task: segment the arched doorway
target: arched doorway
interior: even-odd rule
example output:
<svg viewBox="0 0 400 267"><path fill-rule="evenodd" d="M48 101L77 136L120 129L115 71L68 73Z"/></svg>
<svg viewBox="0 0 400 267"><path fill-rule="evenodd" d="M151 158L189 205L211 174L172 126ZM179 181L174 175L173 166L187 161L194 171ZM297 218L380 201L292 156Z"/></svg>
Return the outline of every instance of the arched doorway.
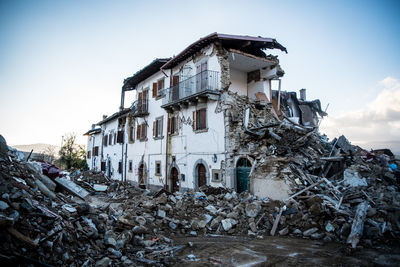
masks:
<svg viewBox="0 0 400 267"><path fill-rule="evenodd" d="M237 161L236 168L236 178L237 192L240 193L244 191L249 190L250 185L249 176L251 168L251 162L246 158L241 158Z"/></svg>
<svg viewBox="0 0 400 267"><path fill-rule="evenodd" d="M170 180L169 187L172 193L179 191L179 172L177 168L172 166L170 176Z"/></svg>
<svg viewBox="0 0 400 267"><path fill-rule="evenodd" d="M146 164L142 163L139 165L138 172L138 183L139 187L145 189L146 187L146 170L145 165Z"/></svg>
<svg viewBox="0 0 400 267"><path fill-rule="evenodd" d="M201 163L197 165L197 186L200 187L207 184L207 182L206 167Z"/></svg>

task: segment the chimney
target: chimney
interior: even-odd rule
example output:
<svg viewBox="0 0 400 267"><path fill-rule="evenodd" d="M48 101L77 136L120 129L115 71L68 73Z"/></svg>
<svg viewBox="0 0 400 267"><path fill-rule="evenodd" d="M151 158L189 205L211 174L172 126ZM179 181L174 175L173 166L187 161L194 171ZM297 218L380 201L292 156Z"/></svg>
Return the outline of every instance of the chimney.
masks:
<svg viewBox="0 0 400 267"><path fill-rule="evenodd" d="M95 124L92 124L92 130L95 129Z"/></svg>
<svg viewBox="0 0 400 267"><path fill-rule="evenodd" d="M306 89L302 88L304 89L300 89L300 100L305 101L306 101Z"/></svg>
<svg viewBox="0 0 400 267"><path fill-rule="evenodd" d="M103 115L103 120L107 118L107 115Z"/></svg>

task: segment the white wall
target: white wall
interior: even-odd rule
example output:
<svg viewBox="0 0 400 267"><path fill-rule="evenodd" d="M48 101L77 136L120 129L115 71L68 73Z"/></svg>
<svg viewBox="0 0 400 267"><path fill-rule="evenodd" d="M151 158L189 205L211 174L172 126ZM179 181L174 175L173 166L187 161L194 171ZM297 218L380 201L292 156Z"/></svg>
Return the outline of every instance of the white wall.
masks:
<svg viewBox="0 0 400 267"><path fill-rule="evenodd" d="M229 88L230 91L238 93L240 95L246 95L247 97L247 73L236 69L230 68L230 76L231 84Z"/></svg>
<svg viewBox="0 0 400 267"><path fill-rule="evenodd" d="M101 150L102 140L102 136L101 132L94 134L88 135L87 150L91 152L91 157L90 159L86 158L86 161L89 169L92 170L96 171L100 171L101 163ZM94 156L93 151L95 146L99 146L99 152L98 156Z"/></svg>

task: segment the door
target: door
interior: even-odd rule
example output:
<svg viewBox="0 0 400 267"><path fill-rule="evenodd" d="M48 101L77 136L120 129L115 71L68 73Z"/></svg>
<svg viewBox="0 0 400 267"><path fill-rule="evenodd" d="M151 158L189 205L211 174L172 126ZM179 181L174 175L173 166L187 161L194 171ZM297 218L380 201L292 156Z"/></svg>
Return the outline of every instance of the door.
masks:
<svg viewBox="0 0 400 267"><path fill-rule="evenodd" d="M237 192L240 193L244 191L249 190L250 186L249 173L250 175L251 165L250 161L245 158L242 158L238 160L237 165L236 172Z"/></svg>
<svg viewBox="0 0 400 267"><path fill-rule="evenodd" d="M198 169L197 167L198 175L198 187L200 187L207 184L206 173L206 169L204 165L202 164L198 164Z"/></svg>
<svg viewBox="0 0 400 267"><path fill-rule="evenodd" d="M178 172L177 168L173 167L171 170L171 186L170 184L171 192L173 193L179 191L179 181Z"/></svg>
<svg viewBox="0 0 400 267"><path fill-rule="evenodd" d="M179 76L173 76L172 79L172 100L174 101L179 100Z"/></svg>
<svg viewBox="0 0 400 267"><path fill-rule="evenodd" d="M207 87L208 81L207 83L208 78L207 73L208 75L207 68L207 62L203 62L196 67L196 84L197 92L199 92L207 89Z"/></svg>
<svg viewBox="0 0 400 267"><path fill-rule="evenodd" d="M244 191L249 190L249 175L251 168L252 167L237 167L237 192L240 193Z"/></svg>
<svg viewBox="0 0 400 267"><path fill-rule="evenodd" d="M140 164L139 168L138 169L138 181L139 187L144 189L145 187L146 189L145 173L145 169L144 164Z"/></svg>

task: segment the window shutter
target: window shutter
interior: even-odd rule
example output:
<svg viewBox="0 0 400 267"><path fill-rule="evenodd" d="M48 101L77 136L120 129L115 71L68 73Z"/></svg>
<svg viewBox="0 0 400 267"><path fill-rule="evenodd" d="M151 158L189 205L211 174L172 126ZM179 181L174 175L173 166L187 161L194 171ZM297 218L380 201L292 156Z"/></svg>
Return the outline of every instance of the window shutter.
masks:
<svg viewBox="0 0 400 267"><path fill-rule="evenodd" d="M153 137L156 137L156 121L153 121Z"/></svg>
<svg viewBox="0 0 400 267"><path fill-rule="evenodd" d="M153 98L157 96L157 82L154 82L153 85L152 92L152 96Z"/></svg>
<svg viewBox="0 0 400 267"><path fill-rule="evenodd" d="M137 139L140 140L141 138L140 133L141 135L141 126L139 123L137 126Z"/></svg>
<svg viewBox="0 0 400 267"><path fill-rule="evenodd" d="M162 133L163 129L163 118L159 120L159 136L162 137L163 135L163 131Z"/></svg>
<svg viewBox="0 0 400 267"><path fill-rule="evenodd" d="M141 137L144 138L148 137L147 136L147 125L146 124L142 124L142 128L141 126L142 132Z"/></svg>
<svg viewBox="0 0 400 267"><path fill-rule="evenodd" d="M197 130L197 126L196 128L197 124L196 117L197 112L195 111L193 111L193 130Z"/></svg>
<svg viewBox="0 0 400 267"><path fill-rule="evenodd" d="M206 109L201 109L199 112L199 128L201 129L205 129L206 127Z"/></svg>
<svg viewBox="0 0 400 267"><path fill-rule="evenodd" d="M167 124L167 130L168 134L171 134L171 119L172 118L168 117Z"/></svg>

